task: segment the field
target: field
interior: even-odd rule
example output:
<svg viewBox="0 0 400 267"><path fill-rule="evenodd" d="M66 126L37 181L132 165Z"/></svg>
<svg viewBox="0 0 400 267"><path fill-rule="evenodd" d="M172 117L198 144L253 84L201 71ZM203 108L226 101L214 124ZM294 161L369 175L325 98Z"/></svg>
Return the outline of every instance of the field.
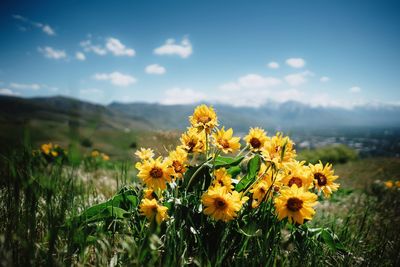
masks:
<svg viewBox="0 0 400 267"><path fill-rule="evenodd" d="M107 162L89 169L80 166L58 163L39 167L29 150L15 152L2 159L2 167L1 214L3 219L0 224L2 234L0 238L1 262L3 266L18 265L159 265L242 265L245 261L255 266L262 262L268 265L302 266L306 265L331 266L397 266L400 262L399 250L400 246L400 212L399 207L400 191L394 188L388 189L382 183L387 180L398 180L400 176L400 160L396 158L368 158L335 165L335 169L340 178L341 187L333 197L318 204L316 217L303 228L284 227L274 238L261 230L262 226L243 225L241 229L240 242L230 253L225 253L231 237L223 236L217 240L209 236L199 237L195 229L189 228L188 232L180 231L172 225L149 228L145 219L128 206L129 214L117 214L112 217L104 210L89 222L71 220L89 207L103 202L119 192L137 191L139 187L134 175L133 162ZM213 231L222 231L224 225L215 223ZM194 242L195 247L188 247L188 242ZM207 250L209 254L199 253L201 249ZM236 228L232 222L229 228ZM234 233L232 238L237 238L238 234ZM266 236L268 244L264 244Z"/></svg>

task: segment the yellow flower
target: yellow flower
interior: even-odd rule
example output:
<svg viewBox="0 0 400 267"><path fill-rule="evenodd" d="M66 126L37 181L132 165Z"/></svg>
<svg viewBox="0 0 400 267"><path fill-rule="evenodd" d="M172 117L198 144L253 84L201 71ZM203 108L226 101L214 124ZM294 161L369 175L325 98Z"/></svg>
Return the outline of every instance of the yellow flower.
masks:
<svg viewBox="0 0 400 267"><path fill-rule="evenodd" d="M396 187L400 188L400 181L396 181L395 183Z"/></svg>
<svg viewBox="0 0 400 267"><path fill-rule="evenodd" d="M168 213L168 208L164 206L158 204L156 199L142 199L140 206L140 213L145 216L149 221L153 221L155 219L158 224L160 224L164 221L169 218Z"/></svg>
<svg viewBox="0 0 400 267"><path fill-rule="evenodd" d="M322 191L323 192L325 197L329 197L332 193L333 192L338 190L339 186L340 185L334 182L334 181L339 178L338 176L334 175L334 170L332 169L332 165L328 163L324 166L320 161L319 163L315 165L309 164L309 167L311 171L311 177L314 181L314 185L316 189L320 192Z"/></svg>
<svg viewBox="0 0 400 267"><path fill-rule="evenodd" d="M211 106L209 107L203 104L196 107L192 116L189 116L189 120L192 126L192 127L197 128L199 132L200 131L204 130L209 134L215 126L218 126L217 118L216 114L214 110Z"/></svg>
<svg viewBox="0 0 400 267"><path fill-rule="evenodd" d="M264 148L265 143L268 139L268 138L265 131L262 129L257 127L255 128L251 128L247 136L244 137L244 139L248 145L249 145L251 150L255 152L260 151L263 146Z"/></svg>
<svg viewBox="0 0 400 267"><path fill-rule="evenodd" d="M152 149L148 149L142 148L141 149L136 151L135 154L138 158L144 161L145 160L147 160L154 157L154 153Z"/></svg>
<svg viewBox="0 0 400 267"><path fill-rule="evenodd" d="M287 163L293 161L296 156L296 152L293 147L294 145L293 141L288 137L284 137L281 132L276 134L276 135L269 139L261 150L261 154L266 161L270 161L277 165L279 169Z"/></svg>
<svg viewBox="0 0 400 267"><path fill-rule="evenodd" d="M242 203L241 194L237 193L232 194L227 192L221 187L213 187L215 188L210 188L203 194L202 199L202 203L205 207L203 211L206 215L211 216L215 221L221 220L225 222L231 221L237 216L237 212L241 209Z"/></svg>
<svg viewBox="0 0 400 267"><path fill-rule="evenodd" d="M100 152L96 150L93 150L91 153L91 157L95 158L99 156L100 154Z"/></svg>
<svg viewBox="0 0 400 267"><path fill-rule="evenodd" d="M305 219L307 220L311 220L316 211L312 208L317 204L317 195L313 193L305 191L301 188L298 188L295 183L292 187L288 187L281 190L279 196L274 199L275 207L279 221L287 217L291 223L295 222L299 224L303 224Z"/></svg>
<svg viewBox="0 0 400 267"><path fill-rule="evenodd" d="M110 158L107 154L103 153L101 153L102 158L104 161L108 161Z"/></svg>
<svg viewBox="0 0 400 267"><path fill-rule="evenodd" d="M188 163L187 152L182 149L183 148L177 147L175 151L170 151L168 158L168 166L172 167L173 171L172 175L176 178L182 178L184 173L186 172L186 168Z"/></svg>
<svg viewBox="0 0 400 267"><path fill-rule="evenodd" d="M296 184L298 188L302 188L301 187L305 190L309 189L313 184L313 179L314 179L310 174L310 169L306 166L304 166L305 161L301 162L295 161L286 165L286 171L284 176L282 179L282 183L287 186L290 187L294 184Z"/></svg>
<svg viewBox="0 0 400 267"><path fill-rule="evenodd" d="M221 187L227 192L231 192L233 188L232 182L231 175L230 176L225 168L220 168L216 170L215 169L214 174L215 177L212 183L212 186L215 187Z"/></svg>
<svg viewBox="0 0 400 267"><path fill-rule="evenodd" d="M232 127L226 131L225 130L223 126L222 129L213 134L213 138L215 146L220 149L225 153L231 153L237 151L240 147L240 142L239 144L240 138L238 137L232 137L233 133Z"/></svg>
<svg viewBox="0 0 400 267"><path fill-rule="evenodd" d="M156 194L153 189L149 188L147 188L143 190L143 196L146 200L147 199L151 200L156 198Z"/></svg>
<svg viewBox="0 0 400 267"><path fill-rule="evenodd" d="M385 182L384 183L387 188L392 188L394 185L393 181L389 180Z"/></svg>
<svg viewBox="0 0 400 267"><path fill-rule="evenodd" d="M49 144L43 144L42 143L41 150L44 154L49 155L50 153L53 148L53 147L52 143L47 143Z"/></svg>
<svg viewBox="0 0 400 267"><path fill-rule="evenodd" d="M139 171L138 176L145 183L147 187L154 189L162 189L162 190L166 189L166 182L170 182L171 180L172 169L168 167L167 161L162 161L161 156L155 160L151 158L149 160L142 162L142 164L136 166Z"/></svg>
<svg viewBox="0 0 400 267"><path fill-rule="evenodd" d="M58 156L58 152L53 150L52 152L51 150L51 154L53 157L57 157Z"/></svg>
<svg viewBox="0 0 400 267"><path fill-rule="evenodd" d="M250 191L253 195L252 196L253 200L252 203L252 207L255 208L259 206L263 200L270 198L273 194L273 193L278 191L282 185L281 178L281 173L274 173L262 162L258 175L258 181L253 187Z"/></svg>
<svg viewBox="0 0 400 267"><path fill-rule="evenodd" d="M187 152L190 153L200 153L205 152L206 148L205 144L206 144L205 136L205 132L198 132L195 128L191 127L189 128L188 128L187 132L183 133L180 139L182 146L179 147L183 149Z"/></svg>

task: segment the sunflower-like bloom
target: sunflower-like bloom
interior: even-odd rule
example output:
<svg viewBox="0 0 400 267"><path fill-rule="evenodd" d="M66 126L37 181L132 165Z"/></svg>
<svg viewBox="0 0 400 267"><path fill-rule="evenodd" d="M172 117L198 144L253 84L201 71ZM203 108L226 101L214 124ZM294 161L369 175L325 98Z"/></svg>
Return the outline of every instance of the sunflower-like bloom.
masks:
<svg viewBox="0 0 400 267"><path fill-rule="evenodd" d="M240 147L240 142L239 144L240 138L238 137L233 137L233 132L232 128L229 129L225 131L224 127L222 127L222 129L213 134L213 138L215 146L220 149L225 153L231 153L237 151Z"/></svg>
<svg viewBox="0 0 400 267"><path fill-rule="evenodd" d="M261 204L263 200L268 199L272 196L274 192L278 192L282 184L281 180L282 178L280 173L274 173L262 162L258 175L258 181L253 187L250 191L253 195L252 196L253 201L252 202L252 207L255 208Z"/></svg>
<svg viewBox="0 0 400 267"><path fill-rule="evenodd" d="M313 184L313 178L310 174L310 168L304 165L304 161L300 162L296 161L294 161L287 164L284 177L282 179L282 183L287 186L290 187L294 184L296 184L298 188L303 188L304 190L308 190Z"/></svg>
<svg viewBox="0 0 400 267"><path fill-rule="evenodd" d="M186 170L188 163L187 152L181 148L177 146L176 150L170 151L167 161L168 166L170 166L173 170L173 177L178 178L182 178L184 173L186 172Z"/></svg>
<svg viewBox="0 0 400 267"><path fill-rule="evenodd" d="M225 168L220 168L216 170L215 169L214 174L215 177L212 183L212 186L215 187L221 187L227 192L231 192L233 188L231 176L227 171Z"/></svg>
<svg viewBox="0 0 400 267"><path fill-rule="evenodd" d="M265 131L262 129L258 127L254 128L250 128L250 130L247 136L244 137L244 139L249 146L252 151L256 152L260 151L265 144L268 139L268 138Z"/></svg>
<svg viewBox="0 0 400 267"><path fill-rule="evenodd" d="M294 149L294 142L287 136L283 137L282 133L278 133L269 139L261 150L261 154L266 161L270 161L277 165L279 168L284 167L286 163L292 162L296 156L296 152Z"/></svg>
<svg viewBox="0 0 400 267"><path fill-rule="evenodd" d="M243 203L241 198L241 194L235 191L233 191L237 193L227 193L223 187L214 187L209 189L202 195L202 203L205 207L203 211L206 215L211 216L215 221L221 220L225 222L231 221L237 216L237 212L241 209Z"/></svg>
<svg viewBox="0 0 400 267"><path fill-rule="evenodd" d="M98 157L100 154L101 153L97 150L93 150L91 153L91 157L94 158Z"/></svg>
<svg viewBox="0 0 400 267"><path fill-rule="evenodd" d="M166 189L166 182L171 182L171 175L173 171L170 167L169 169L167 162L162 160L162 157L159 157L155 160L151 158L148 160L141 163L143 164L136 165L137 169L139 170L138 177L143 180L147 187L154 189L162 189L162 190Z"/></svg>
<svg viewBox="0 0 400 267"><path fill-rule="evenodd" d="M330 197L331 193L338 190L339 186L340 185L334 182L334 181L339 178L338 176L334 175L334 170L332 169L332 165L328 163L324 166L320 161L319 163L314 165L310 164L309 163L309 167L311 172L311 177L314 181L314 185L316 189L320 192L322 191L323 192L325 197Z"/></svg>
<svg viewBox="0 0 400 267"><path fill-rule="evenodd" d="M154 151L152 149L148 148L149 149L142 148L141 149L136 151L135 154L139 159L144 161L154 157Z"/></svg>
<svg viewBox="0 0 400 267"><path fill-rule="evenodd" d="M384 182L385 187L390 189L390 187L391 189L394 185L393 181L389 180Z"/></svg>
<svg viewBox="0 0 400 267"><path fill-rule="evenodd" d="M206 148L205 132L198 132L196 128L190 127L186 132L182 134L180 140L182 145L179 147L190 153L201 153L205 152Z"/></svg>
<svg viewBox="0 0 400 267"><path fill-rule="evenodd" d="M169 218L168 213L168 208L164 206L158 204L156 199L148 199L144 198L146 199L142 199L139 209L140 209L140 213L145 216L149 221L153 221L155 219L158 224L162 224L161 223Z"/></svg>
<svg viewBox="0 0 400 267"><path fill-rule="evenodd" d="M42 144L41 146L41 150L44 154L49 155L50 153L53 149L53 144L51 143L47 143L49 144Z"/></svg>
<svg viewBox="0 0 400 267"><path fill-rule="evenodd" d="M291 188L287 187L281 190L279 196L275 198L274 204L277 214L279 221L287 217L290 223L295 222L299 224L303 224L305 219L307 220L311 220L316 211L312 208L317 204L317 195L311 192L305 191L301 188L298 188L295 183Z"/></svg>
<svg viewBox="0 0 400 267"><path fill-rule="evenodd" d="M143 191L143 198L151 200L153 199L157 199L157 196L153 189L149 188L145 188Z"/></svg>
<svg viewBox="0 0 400 267"><path fill-rule="evenodd" d="M203 104L196 107L192 116L189 116L189 120L192 126L192 127L197 128L199 132L200 131L205 130L208 134L211 133L212 129L217 126L218 126L217 116L213 108Z"/></svg>
<svg viewBox="0 0 400 267"><path fill-rule="evenodd" d="M105 153L101 153L102 160L107 161L109 161L110 157L106 154Z"/></svg>
<svg viewBox="0 0 400 267"><path fill-rule="evenodd" d="M400 181L396 181L395 184L397 188L400 188Z"/></svg>

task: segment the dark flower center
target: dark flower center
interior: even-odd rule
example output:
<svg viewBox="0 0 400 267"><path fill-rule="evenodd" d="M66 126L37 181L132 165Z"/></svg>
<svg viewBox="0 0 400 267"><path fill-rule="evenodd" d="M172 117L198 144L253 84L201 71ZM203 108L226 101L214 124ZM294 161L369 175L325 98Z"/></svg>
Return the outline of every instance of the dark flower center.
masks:
<svg viewBox="0 0 400 267"><path fill-rule="evenodd" d="M259 139L254 137L250 139L250 144L252 147L257 149L258 148L261 146L261 143Z"/></svg>
<svg viewBox="0 0 400 267"><path fill-rule="evenodd" d="M220 140L220 145L225 149L229 148L230 146L229 142L225 139L221 139L223 140Z"/></svg>
<svg viewBox="0 0 400 267"><path fill-rule="evenodd" d="M296 177L292 177L289 181L288 186L290 187L294 184L296 184L298 188L302 187L302 180L300 178Z"/></svg>
<svg viewBox="0 0 400 267"><path fill-rule="evenodd" d="M301 199L294 197L290 198L289 198L286 205L289 210L293 212L297 212L298 211L302 208L303 204L303 201Z"/></svg>
<svg viewBox="0 0 400 267"><path fill-rule="evenodd" d="M226 203L223 199L217 198L215 201L215 207L218 209L224 209L226 207Z"/></svg>
<svg viewBox="0 0 400 267"><path fill-rule="evenodd" d="M207 116L203 116L199 117L198 121L204 124L205 124L211 121L211 118Z"/></svg>
<svg viewBox="0 0 400 267"><path fill-rule="evenodd" d="M315 173L314 175L314 179L316 179L318 183L319 186L325 186L327 183L327 179L325 175L320 173Z"/></svg>
<svg viewBox="0 0 400 267"><path fill-rule="evenodd" d="M266 192L265 188L263 187L262 186L259 190L261 194L265 194Z"/></svg>
<svg viewBox="0 0 400 267"><path fill-rule="evenodd" d="M153 178L158 179L162 177L163 176L163 172L161 168L157 167L153 167L151 171L150 172L150 176Z"/></svg>
<svg viewBox="0 0 400 267"><path fill-rule="evenodd" d="M172 164L173 168L174 168L175 172L180 173L184 172L183 171L183 166L179 161L175 160L174 160Z"/></svg>

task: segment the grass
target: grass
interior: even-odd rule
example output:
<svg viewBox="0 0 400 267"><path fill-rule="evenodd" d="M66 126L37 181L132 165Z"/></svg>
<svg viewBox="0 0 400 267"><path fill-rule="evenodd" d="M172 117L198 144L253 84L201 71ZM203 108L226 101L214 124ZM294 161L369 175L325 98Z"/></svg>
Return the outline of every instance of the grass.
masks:
<svg viewBox="0 0 400 267"><path fill-rule="evenodd" d="M223 266L229 265L244 266L310 266L398 266L400 262L400 191L388 190L374 182L378 179L382 181L389 179L400 180L400 158L372 158L356 160L334 166L340 176L341 190L330 199L319 203L316 217L303 228L287 227L280 231L270 225L274 220L268 211L271 207L267 203L240 223L233 222L226 226L220 222L216 223L204 220L204 216L191 216L193 207L187 203L171 204L170 209L175 214L174 220L167 224L148 226L146 220L137 211L137 192L140 187L136 182L131 162L113 162L106 168L101 167L87 172L82 167L61 163L48 165L42 164L33 158L30 149L26 148L1 157L0 212L1 216L0 227L0 261L3 266L58 265L93 265L174 266L178 265ZM90 217L92 221L74 219L89 207L113 197L112 203L118 202L124 210L115 209ZM187 199L195 196L195 192L189 192ZM146 142L159 141L149 138Z"/></svg>

